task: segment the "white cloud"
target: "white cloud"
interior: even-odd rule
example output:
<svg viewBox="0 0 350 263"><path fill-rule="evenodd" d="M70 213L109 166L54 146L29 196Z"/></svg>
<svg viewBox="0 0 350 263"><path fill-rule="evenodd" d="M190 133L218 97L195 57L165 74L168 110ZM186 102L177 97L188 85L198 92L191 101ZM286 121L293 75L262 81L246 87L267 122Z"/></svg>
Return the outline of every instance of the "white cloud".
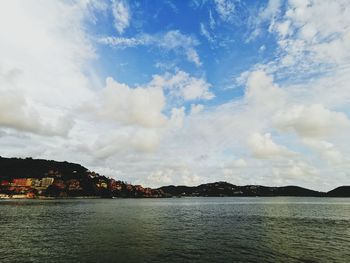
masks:
<svg viewBox="0 0 350 263"><path fill-rule="evenodd" d="M279 15L280 13L281 3L282 5L281 0L269 0L267 4L264 8L261 8L256 16L253 16L249 17L248 24L251 29L249 30L251 30L250 34L246 40L246 42L249 42L256 39L258 36L262 35L263 31L262 25L267 22L269 21L270 23L270 28L274 26L275 21Z"/></svg>
<svg viewBox="0 0 350 263"><path fill-rule="evenodd" d="M204 106L200 104L191 104L191 109L190 111L191 115L194 115L199 113L203 111L204 110Z"/></svg>
<svg viewBox="0 0 350 263"><path fill-rule="evenodd" d="M281 5L281 0L269 0L267 5L266 8L262 9L259 15L259 19L264 20L270 19L275 17L280 11Z"/></svg>
<svg viewBox="0 0 350 263"><path fill-rule="evenodd" d="M161 76L159 75L155 75L150 83L150 86L161 87L169 91L171 96L175 97L179 97L186 101L197 100L209 100L214 98L214 94L209 90L211 85L202 78L196 78L191 76L187 73L183 71L179 71L173 75L169 73L165 73L165 74Z"/></svg>
<svg viewBox="0 0 350 263"><path fill-rule="evenodd" d="M213 30L215 28L216 24L216 23L211 10L209 10L209 24L211 29Z"/></svg>
<svg viewBox="0 0 350 263"><path fill-rule="evenodd" d="M200 23L200 31L201 35L203 35L208 41L212 43L214 42L214 38L213 38L208 30L204 24L205 23Z"/></svg>
<svg viewBox="0 0 350 263"><path fill-rule="evenodd" d="M235 3L234 5L233 1L227 0L215 0L216 10L222 20L227 21L227 22L231 20L233 15L235 11Z"/></svg>
<svg viewBox="0 0 350 263"><path fill-rule="evenodd" d="M197 66L201 66L202 64L198 53L195 48L199 43L195 37L183 34L178 30L170 30L165 33L161 33L152 35L148 34L141 34L137 36L131 38L117 37L113 37L109 36L98 39L100 43L112 46L116 48L130 48L140 46L155 46L163 50L168 51L172 51L178 53L184 54L189 62L193 63Z"/></svg>
<svg viewBox="0 0 350 263"><path fill-rule="evenodd" d="M328 163L332 165L335 164L335 165L350 164L350 160L344 156L344 154L339 151L334 144L331 143L327 141L315 139L306 138L302 140L303 143L315 151Z"/></svg>
<svg viewBox="0 0 350 263"><path fill-rule="evenodd" d="M195 64L197 67L202 65L202 64L199 57L198 53L193 48L189 48L191 49L188 49L186 53L187 53L187 59Z"/></svg>
<svg viewBox="0 0 350 263"><path fill-rule="evenodd" d="M93 155L100 159L105 159L125 152L133 152L133 154L157 151L164 136L171 132L182 128L186 116L185 111L185 107L174 108L170 109L170 116L164 115L165 107L169 107L171 95L166 98L165 93L173 92L179 96L184 100L194 98L199 99L208 93L207 89L209 85L181 71L173 75L168 73L163 76L153 76L153 80L143 86L130 87L111 78L107 78L106 83L106 87L99 92L97 99L90 101L82 108L87 114L91 114L95 116L94 121L104 130L105 136L102 138L94 138L92 144L88 147L88 151ZM187 95L192 93L192 86L203 89L201 94L196 93L194 97ZM198 81L202 86L198 87Z"/></svg>
<svg viewBox="0 0 350 263"><path fill-rule="evenodd" d="M46 136L67 136L74 123L70 117L66 116L61 116L57 118L56 123L48 120L45 123L41 118L39 112L32 106L28 104L26 100L21 94L17 94L8 92L2 92L0 99L0 127L4 127L11 128L16 130L38 134Z"/></svg>
<svg viewBox="0 0 350 263"><path fill-rule="evenodd" d="M269 76L262 70L258 70L250 73L247 78L247 83L245 95L246 100L250 103L256 105L261 108L265 108L271 110L277 107L281 107L285 102L285 94L282 89L280 89L273 81L273 77Z"/></svg>
<svg viewBox="0 0 350 263"><path fill-rule="evenodd" d="M168 169L164 171L161 170L153 172L147 177L148 182L150 186L159 186L168 185L172 183L172 177L174 173L174 171L170 169Z"/></svg>
<svg viewBox="0 0 350 263"><path fill-rule="evenodd" d="M151 129L137 129L135 133L131 139L131 146L138 151L145 152L154 152L159 146L161 139L162 134L159 130Z"/></svg>
<svg viewBox="0 0 350 263"><path fill-rule="evenodd" d="M114 18L114 25L117 31L121 34L123 33L125 29L129 26L130 22L131 15L130 13L130 9L126 1L122 0L113 0L112 3L112 11Z"/></svg>
<svg viewBox="0 0 350 263"><path fill-rule="evenodd" d="M284 38L293 32L290 31L291 22L288 20L277 24L276 27L276 31L280 34L281 38Z"/></svg>
<svg viewBox="0 0 350 263"><path fill-rule="evenodd" d="M287 9L283 16L277 21L271 20L270 30L277 33L279 37L278 43L282 52L280 62L283 63L287 60L289 61L285 66L289 67L293 66L293 70L305 73L305 71L311 73L322 70L319 64L327 65L327 68L331 66L338 66L342 63L349 62L350 58L349 54L350 38L350 12L347 6L349 1L343 0L326 0L322 1L289 1Z"/></svg>
<svg viewBox="0 0 350 263"><path fill-rule="evenodd" d="M300 136L305 137L324 137L329 135L332 133L338 133L342 130L350 127L350 121L344 113L340 112L331 111L325 108L320 104L314 104L309 106L297 105L283 111L276 113L273 120L276 127L284 131L293 131L297 132Z"/></svg>
<svg viewBox="0 0 350 263"><path fill-rule="evenodd" d="M102 37L104 38L100 38L98 41L103 44L114 46L121 48L135 47L141 45L147 45L148 43L148 42L147 38L133 38L115 37Z"/></svg>
<svg viewBox="0 0 350 263"><path fill-rule="evenodd" d="M182 181L185 185L190 186L196 186L201 183L202 178L200 177L196 174L194 174L187 170L183 170L185 171L182 171Z"/></svg>
<svg viewBox="0 0 350 263"><path fill-rule="evenodd" d="M173 108L171 112L171 122L174 126L174 127L178 128L182 128L184 119L185 117L185 107L182 107L178 109L177 108Z"/></svg>
<svg viewBox="0 0 350 263"><path fill-rule="evenodd" d="M67 117L76 105L86 99L91 98L90 79L82 72L90 72L89 66L84 67L88 61L95 57L95 52L87 37L81 24L87 14L86 5L77 3L42 1L13 1L0 2L0 72L1 112L1 121L0 125L14 129L45 135L59 135L66 136L73 125L73 121Z"/></svg>
<svg viewBox="0 0 350 263"><path fill-rule="evenodd" d="M282 167L277 167L273 168L272 173L273 171L273 176L278 178L284 183L290 180L291 182L295 182L295 180L307 181L311 181L316 179L315 178L319 173L319 171L315 168L307 163L303 161L299 161L289 160L287 164L280 166Z"/></svg>
<svg viewBox="0 0 350 263"><path fill-rule="evenodd" d="M107 78L106 83L106 88L102 90L102 95L100 104L95 110L99 118L107 119L128 125L138 125L146 127L159 127L165 124L166 118L162 113L162 111L165 106L165 97L161 88L155 87L144 88L140 87L134 89L124 84L119 83L111 78Z"/></svg>
<svg viewBox="0 0 350 263"><path fill-rule="evenodd" d="M279 157L292 156L296 154L289 150L285 147L277 144L272 140L271 135L272 134L267 133L263 135L258 133L253 133L248 139L248 144L251 150L255 157L260 158L272 158Z"/></svg>
<svg viewBox="0 0 350 263"><path fill-rule="evenodd" d="M247 163L244 159L240 158L232 161L231 161L225 165L225 167L230 168L242 168L247 167Z"/></svg>

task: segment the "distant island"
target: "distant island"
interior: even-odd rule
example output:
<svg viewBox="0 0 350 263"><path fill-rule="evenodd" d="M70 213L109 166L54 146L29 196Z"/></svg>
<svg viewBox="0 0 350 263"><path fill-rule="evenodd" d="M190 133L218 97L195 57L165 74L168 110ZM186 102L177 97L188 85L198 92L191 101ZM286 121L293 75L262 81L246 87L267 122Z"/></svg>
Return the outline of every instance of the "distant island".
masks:
<svg viewBox="0 0 350 263"><path fill-rule="evenodd" d="M350 197L350 186L341 186L328 192L320 192L296 186L272 187L256 185L237 186L226 182L219 182L204 184L197 186L165 186L155 189L150 188L139 185L134 185L118 180L112 179L89 170L81 165L73 163L48 160L27 158L23 159L19 158L8 158L0 157L0 199L15 198L71 198L75 197L104 198L158 198L181 197L209 197L258 196L262 197L285 196L314 197Z"/></svg>

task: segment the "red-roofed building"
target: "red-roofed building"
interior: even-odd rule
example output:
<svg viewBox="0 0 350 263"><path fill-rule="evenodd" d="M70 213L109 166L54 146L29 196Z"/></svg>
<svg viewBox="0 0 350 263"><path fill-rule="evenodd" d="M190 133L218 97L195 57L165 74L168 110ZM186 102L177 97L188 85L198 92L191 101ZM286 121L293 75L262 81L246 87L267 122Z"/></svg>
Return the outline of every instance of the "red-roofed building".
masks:
<svg viewBox="0 0 350 263"><path fill-rule="evenodd" d="M10 184L11 183L7 180L2 180L0 184L2 186L9 186Z"/></svg>
<svg viewBox="0 0 350 263"><path fill-rule="evenodd" d="M31 186L32 182L32 179L30 178L15 178L14 180L13 178L11 185L14 186L20 186L27 187Z"/></svg>

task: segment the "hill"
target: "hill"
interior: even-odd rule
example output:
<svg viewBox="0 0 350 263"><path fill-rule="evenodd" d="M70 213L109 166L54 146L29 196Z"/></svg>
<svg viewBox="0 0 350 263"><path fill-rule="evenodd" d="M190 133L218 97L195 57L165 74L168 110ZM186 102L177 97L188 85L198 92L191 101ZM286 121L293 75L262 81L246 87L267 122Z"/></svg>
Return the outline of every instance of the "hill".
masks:
<svg viewBox="0 0 350 263"><path fill-rule="evenodd" d="M150 188L144 188L139 185L132 185L122 181L118 181L98 174L90 171L86 168L78 164L66 162L60 162L49 160L27 158L23 159L17 158L6 158L0 157L0 197L5 198L33 198L45 196L48 197L81 197L79 196L94 197L162 197L165 195L159 190L154 190Z"/></svg>
<svg viewBox="0 0 350 263"><path fill-rule="evenodd" d="M332 197L350 197L350 186L342 186L338 187L328 192L327 191L327 196Z"/></svg>
<svg viewBox="0 0 350 263"><path fill-rule="evenodd" d="M319 192L296 186L275 187L271 187L256 185L239 186L235 185L225 182L218 182L214 183L203 184L194 187L182 186L174 186L172 185L159 188L161 190L165 193L174 196L311 196L320 197L326 195L322 192Z"/></svg>

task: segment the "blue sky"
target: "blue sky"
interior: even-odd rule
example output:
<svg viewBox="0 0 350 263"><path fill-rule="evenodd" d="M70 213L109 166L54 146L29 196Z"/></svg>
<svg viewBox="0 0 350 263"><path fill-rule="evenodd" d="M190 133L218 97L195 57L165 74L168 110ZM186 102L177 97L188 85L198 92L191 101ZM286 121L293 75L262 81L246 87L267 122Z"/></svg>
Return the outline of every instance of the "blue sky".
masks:
<svg viewBox="0 0 350 263"><path fill-rule="evenodd" d="M194 185L214 181L226 181L236 184L288 185L295 184L321 190L327 190L339 185L350 183L350 107L350 5L348 0L212 0L164 1L88 0L6 0L0 2L0 155L64 160L81 163L91 169L111 177L149 186L172 184Z"/></svg>
<svg viewBox="0 0 350 263"><path fill-rule="evenodd" d="M207 103L214 104L229 100L236 96L241 96L243 87L233 83L234 79L254 65L272 59L276 52L276 37L272 34L268 34L269 23L261 22L261 34L252 40L249 39L256 21L252 21L269 2L265 1L231 2L237 12L226 17L218 11L215 1L180 1L176 2L166 1L132 1L124 3L132 18L127 26L120 33L114 26L115 18L112 10L95 10L96 20L88 23L88 28L93 32L96 39L111 37L122 40L140 38L144 35L160 37L168 32L175 31L194 42L193 46L199 57L201 65L197 65L186 58L186 50L181 50L181 46L168 50L164 50L151 44L139 45L128 47L122 44L113 46L97 43L97 52L99 57L96 65L104 77L112 76L122 82L132 86L143 84L149 82L153 75L168 72L175 72L180 69L199 77L204 76L215 91L216 99Z"/></svg>

